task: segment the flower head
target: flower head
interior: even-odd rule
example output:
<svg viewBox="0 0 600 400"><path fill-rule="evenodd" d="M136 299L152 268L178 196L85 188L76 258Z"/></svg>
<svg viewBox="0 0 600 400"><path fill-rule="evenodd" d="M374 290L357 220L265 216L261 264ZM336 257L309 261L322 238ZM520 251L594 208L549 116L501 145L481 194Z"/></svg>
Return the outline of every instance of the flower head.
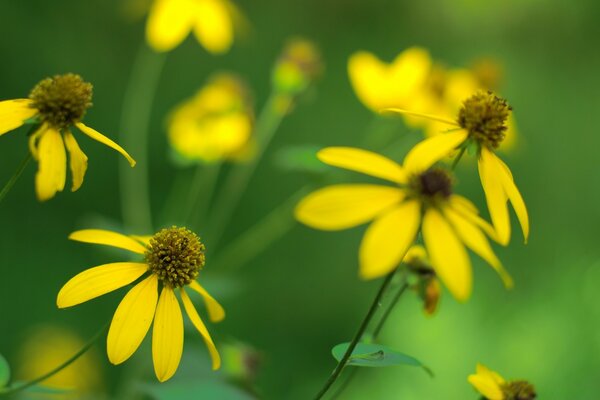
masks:
<svg viewBox="0 0 600 400"><path fill-rule="evenodd" d="M506 286L511 286L513 282L493 252L485 234L495 239L495 233L492 227L478 216L475 206L465 198L453 193L451 176L443 170L432 168L436 154L422 153L417 146L408 153L402 165L380 155L356 148L332 147L321 150L317 157L326 164L359 172L392 182L396 186L387 186L372 184L335 185L314 192L303 199L298 205L295 212L296 218L305 224L318 229L329 230L347 229L373 220L364 236L359 250L360 274L365 279L377 278L394 270L403 258L421 230L432 267L454 296L461 301L467 300L471 292L472 280L471 263L465 248L469 248L489 263L501 276Z"/></svg>
<svg viewBox="0 0 600 400"><path fill-rule="evenodd" d="M106 245L128 250L144 257L143 262L121 262L101 265L82 272L67 282L58 293L57 302L59 308L71 307L123 287L145 276L140 282L130 289L117 308L110 326L107 341L107 352L110 363L119 364L127 360L137 349L146 335L153 321L152 351L156 376L161 382L170 379L177 370L183 350L183 322L181 309L176 295L178 291L188 317L204 339L212 359L213 370L220 367L220 357L207 329L186 292L186 287L203 296L211 321L218 322L225 317L224 308L195 280L204 265L204 246L196 234L184 228L173 227L159 231L152 237L129 236L102 230L83 230L72 233L69 238L76 241Z"/></svg>
<svg viewBox="0 0 600 400"><path fill-rule="evenodd" d="M408 251L402 262L408 267L408 271L416 278L416 283L412 286L423 302L423 309L426 315L433 315L437 309L441 293L440 284L434 269L431 265L424 247L420 245L413 245Z"/></svg>
<svg viewBox="0 0 600 400"><path fill-rule="evenodd" d="M487 400L533 400L537 397L534 386L528 382L523 380L506 381L497 373L478 363L476 369L476 374L469 375L468 380L483 397Z"/></svg>
<svg viewBox="0 0 600 400"><path fill-rule="evenodd" d="M274 67L272 75L272 82L275 89L279 94L291 97L297 96L306 91L322 72L323 66L319 50L315 44L308 40L301 38L294 38L287 41L282 53Z"/></svg>
<svg viewBox="0 0 600 400"><path fill-rule="evenodd" d="M35 180L37 197L41 202L50 199L59 191L64 189L66 178L67 151L70 158L69 162L72 178L72 191L78 190L82 186L88 163L88 158L79 146L70 128L74 126L91 138L121 153L133 167L135 162L124 149L110 139L84 124L82 120L87 110L92 104L92 85L84 81L79 75L67 74L44 79L33 88L28 99L21 99L0 101L0 136L27 123L37 124L35 130L29 137L30 151L39 164Z"/></svg>

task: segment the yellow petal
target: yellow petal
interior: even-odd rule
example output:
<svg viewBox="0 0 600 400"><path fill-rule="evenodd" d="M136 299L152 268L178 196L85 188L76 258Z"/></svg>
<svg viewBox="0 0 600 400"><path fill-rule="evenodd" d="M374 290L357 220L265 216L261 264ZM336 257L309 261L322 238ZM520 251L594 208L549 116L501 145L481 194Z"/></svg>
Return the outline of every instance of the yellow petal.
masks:
<svg viewBox="0 0 600 400"><path fill-rule="evenodd" d="M172 288L164 285L157 305L153 328L152 343L152 350L155 374L159 381L163 382L171 378L175 373L179 365L183 351L184 335L183 320L181 310L176 297Z"/></svg>
<svg viewBox="0 0 600 400"><path fill-rule="evenodd" d="M113 317L108 334L107 341L107 350L109 361L113 364L117 365L127 360L137 349L143 340L150 327L155 313L158 296L158 277L153 274L132 288L123 299L120 303Z"/></svg>
<svg viewBox="0 0 600 400"><path fill-rule="evenodd" d="M37 161L39 160L38 150L39 140L41 136L45 133L48 128L48 125L44 123L31 135L29 136L28 143L29 149L34 159Z"/></svg>
<svg viewBox="0 0 600 400"><path fill-rule="evenodd" d="M181 297L187 314L193 324L199 332L204 340L212 359L212 369L216 370L220 368L221 362L220 356L208 331L206 327L202 321L189 297L182 287L180 290Z"/></svg>
<svg viewBox="0 0 600 400"><path fill-rule="evenodd" d="M502 184L507 195L515 211L523 232L525 243L527 243L529 232L529 219L527 209L520 193L514 182L511 171L505 163L499 158L495 154L491 153L493 158L495 158L498 165L498 169L501 174Z"/></svg>
<svg viewBox="0 0 600 400"><path fill-rule="evenodd" d="M28 99L17 99L11 100L0 101L0 135L1 135L18 128L24 124L24 121L35 116L38 112L37 110L31 107L32 102Z"/></svg>
<svg viewBox="0 0 600 400"><path fill-rule="evenodd" d="M360 276L364 279L373 279L384 275L392 271L402 260L415 239L420 223L420 205L418 201L411 200L386 213L373 222L366 231L359 250L360 268Z"/></svg>
<svg viewBox="0 0 600 400"><path fill-rule="evenodd" d="M455 230L460 239L465 245L482 258L491 266L495 269L500 276L506 288L513 288L513 281L510 275L504 268L492 249L486 237L479 228L450 207L444 207L444 214Z"/></svg>
<svg viewBox="0 0 600 400"><path fill-rule="evenodd" d="M476 374L468 375L468 382L471 383L478 392L488 400L503 400L505 399L500 386L488 377Z"/></svg>
<svg viewBox="0 0 600 400"><path fill-rule="evenodd" d="M145 254L146 248L138 242L130 237L122 234L110 231L97 229L88 229L86 230L81 230L74 232L69 235L69 239L81 242L106 245L131 251L140 254Z"/></svg>
<svg viewBox="0 0 600 400"><path fill-rule="evenodd" d="M192 28L195 15L193 11L195 8L195 3L188 0L155 0L149 13L146 28L146 37L147 41L154 50L160 52L169 51L181 44L190 32Z"/></svg>
<svg viewBox="0 0 600 400"><path fill-rule="evenodd" d="M412 111L400 108L384 108L378 111L384 115L389 113L394 114L400 114L405 116L412 117L422 118L431 121L453 126L458 127L459 125L456 121L445 117L421 112Z"/></svg>
<svg viewBox="0 0 600 400"><path fill-rule="evenodd" d="M511 230L507 204L507 197L502 185L502 181L499 175L497 165L494 158L491 157L492 153L484 147L481 150L480 157L478 161L478 166L480 178L486 199L490 216L495 230L497 234L498 241L503 245L507 245L510 239Z"/></svg>
<svg viewBox="0 0 600 400"><path fill-rule="evenodd" d="M498 236L493 226L479 216L478 211L474 204L467 199L459 195L453 194L450 197L448 202L453 209L470 222L478 227L489 237L498 243Z"/></svg>
<svg viewBox="0 0 600 400"><path fill-rule="evenodd" d="M317 157L323 162L329 165L362 173L397 183L407 183L407 176L403 168L397 163L385 157L375 153L357 148L345 147L329 147L321 150L317 153Z"/></svg>
<svg viewBox="0 0 600 400"><path fill-rule="evenodd" d="M144 274L148 269L148 265L144 263L120 262L98 266L88 269L80 273L68 281L61 289L57 298L57 304L58 308L64 308L73 306L87 301L113 291L131 283Z"/></svg>
<svg viewBox="0 0 600 400"><path fill-rule="evenodd" d="M404 168L411 173L419 173L428 169L437 162L446 157L462 143L466 140L468 133L463 130L455 132L440 134L422 141L413 147L406 156L404 162Z"/></svg>
<svg viewBox="0 0 600 400"><path fill-rule="evenodd" d="M125 157L128 161L130 163L131 167L135 166L136 162L125 150L116 143L110 139L103 135L97 131L80 122L75 124L83 133L87 135L91 138L115 150Z"/></svg>
<svg viewBox="0 0 600 400"><path fill-rule="evenodd" d="M314 228L325 230L335 230L344 229L360 225L373 219L382 212L401 201L405 195L401 189L379 185L361 184L352 184L350 185L334 185L313 192L300 201L295 210L295 216L301 222Z"/></svg>
<svg viewBox="0 0 600 400"><path fill-rule="evenodd" d="M130 235L130 237L140 242L145 246L148 246L150 243L150 239L153 237L149 235Z"/></svg>
<svg viewBox="0 0 600 400"><path fill-rule="evenodd" d="M49 128L41 134L37 148L38 161L39 165L35 180L36 184L36 192L38 200L45 201L53 197L57 191L63 191L66 178L66 154L64 144L60 134L55 128Z"/></svg>
<svg viewBox="0 0 600 400"><path fill-rule="evenodd" d="M429 209L424 216L422 231L425 244L432 264L437 274L457 300L464 302L469 298L472 286L472 274L470 262L467 252L450 225L438 210L433 209Z"/></svg>
<svg viewBox="0 0 600 400"><path fill-rule="evenodd" d="M82 185L88 164L88 157L83 153L74 137L70 131L66 130L64 134L63 134L65 145L69 153L70 161L70 166L72 177L72 191L78 190Z"/></svg>
<svg viewBox="0 0 600 400"><path fill-rule="evenodd" d="M196 281L192 281L189 285L191 289L192 289L198 293L202 296L206 304L209 316L212 322L218 322L222 321L225 317L225 312L222 306Z"/></svg>
<svg viewBox="0 0 600 400"><path fill-rule="evenodd" d="M209 51L213 53L222 53L228 51L233 41L233 27L232 18L224 1L220 0L202 0L197 3L196 16L194 26L194 33L200 43Z"/></svg>

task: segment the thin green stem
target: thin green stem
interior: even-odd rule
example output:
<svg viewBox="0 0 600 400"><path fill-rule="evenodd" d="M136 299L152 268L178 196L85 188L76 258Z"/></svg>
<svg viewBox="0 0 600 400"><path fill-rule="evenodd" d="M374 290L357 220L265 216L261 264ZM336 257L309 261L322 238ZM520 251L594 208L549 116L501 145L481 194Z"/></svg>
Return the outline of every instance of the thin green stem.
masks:
<svg viewBox="0 0 600 400"><path fill-rule="evenodd" d="M42 375L39 377L29 381L20 383L0 389L0 395L10 395L24 390L30 387L42 382L58 373L70 365L87 352L104 333L110 323L105 323L80 350L71 357L61 364L47 373Z"/></svg>
<svg viewBox="0 0 600 400"><path fill-rule="evenodd" d="M148 134L151 112L157 87L166 58L166 54L157 54L142 44L134 62L129 82L125 91L120 125L121 145L133 155L137 162L136 168L132 169L124 163L120 163L120 181L121 203L124 224L130 230L137 232L152 232L152 219L149 188L149 175Z"/></svg>
<svg viewBox="0 0 600 400"><path fill-rule="evenodd" d="M187 204L187 209L185 214L184 221L192 228L198 230L205 217L215 190L222 164L221 162L208 165L202 164L197 166L192 182Z"/></svg>
<svg viewBox="0 0 600 400"><path fill-rule="evenodd" d="M4 186L0 192L0 203L10 191L14 185L18 180L32 158L31 152L28 152L26 156L20 164L15 172L12 176Z"/></svg>
<svg viewBox="0 0 600 400"><path fill-rule="evenodd" d="M396 269L386 276L370 307L368 312L361 324L344 355L328 379L315 397L315 400L321 399L327 392L339 377L350 358L354 350L365 332L379 305L382 297L389 285L396 271Z"/></svg>
<svg viewBox="0 0 600 400"><path fill-rule="evenodd" d="M452 166L451 164L451 168L453 171L458 164L465 152L467 147L466 146L462 146L462 147L457 155L453 161Z"/></svg>

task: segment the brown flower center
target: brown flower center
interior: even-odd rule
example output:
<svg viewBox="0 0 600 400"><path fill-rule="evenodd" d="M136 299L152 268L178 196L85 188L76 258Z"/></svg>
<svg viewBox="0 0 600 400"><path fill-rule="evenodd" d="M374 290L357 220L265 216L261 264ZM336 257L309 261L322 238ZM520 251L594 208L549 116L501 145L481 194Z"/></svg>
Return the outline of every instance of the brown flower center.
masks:
<svg viewBox="0 0 600 400"><path fill-rule="evenodd" d="M459 112L458 121L459 125L464 129L468 131L470 137L486 147L494 149L498 147L506 135L507 127L507 120L513 108L508 105L507 101L497 96L492 92L479 92L464 101L463 105Z"/></svg>

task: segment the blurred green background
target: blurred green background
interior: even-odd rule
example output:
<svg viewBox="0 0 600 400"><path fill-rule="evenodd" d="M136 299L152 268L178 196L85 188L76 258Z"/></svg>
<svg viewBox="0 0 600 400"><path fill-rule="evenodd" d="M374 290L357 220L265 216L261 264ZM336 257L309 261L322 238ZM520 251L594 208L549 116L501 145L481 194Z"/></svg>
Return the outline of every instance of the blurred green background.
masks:
<svg viewBox="0 0 600 400"><path fill-rule="evenodd" d="M597 170L600 138L596 116L600 107L599 3L588 0L513 0L509 1L439 0L412 2L377 0L320 0L286 1L237 1L253 27L225 56L211 56L191 38L169 54L153 108L150 133L152 206L156 214L163 205L175 175L183 172L169 161L165 131L165 114L183 99L191 96L218 69L239 73L253 89L258 110L268 97L271 66L288 36L303 35L319 44L326 68L315 94L300 104L284 122L258 168L226 234L225 241L233 239L314 177L278 169L273 161L278 150L294 144L333 145L359 145L374 117L355 97L346 74L347 57L358 49L371 51L388 61L409 45L428 47L434 58L452 66L466 66L476 58L490 56L502 62L505 72L502 94L513 104L522 139L519 149L503 157L511 167L528 206L532 227L529 245L523 245L517 230L510 246L496 251L517 281L514 290L506 291L493 271L472 255L476 282L470 302L460 305L445 292L437 315L425 318L413 293L406 296L396 308L381 337L381 342L420 359L436 372L433 380L417 369L402 367L362 371L342 399L474 399L478 397L466 380L479 360L508 378L525 378L534 383L541 399L596 399L600 394L600 305L597 294L600 281L600 180ZM362 282L357 277L357 250L363 228L335 233L320 232L299 226L234 274L210 268L210 258L204 274L207 286L228 310L226 321L209 327L218 344L237 339L261 352L256 384L259 397L269 399L306 399L315 394L335 365L329 351L333 345L351 339L380 282ZM118 155L85 137L79 143L91 160L85 183L77 193L64 192L43 205L34 200L33 163L0 207L3 234L0 243L0 350L14 366L23 336L41 324L60 324L87 338L110 318L124 290L72 309L58 310L55 305L56 293L69 278L87 267L120 260L117 255L66 240L71 230L118 223L121 219L118 191ZM23 98L40 79L57 73L76 72L94 84L94 106L86 115L87 124L117 139L123 96L135 55L143 41L144 18L133 20L123 15L123 2L114 0L62 1L0 1L0 99ZM154 382L148 339L143 350L122 366L112 368L106 359L103 340L97 347L107 398L114 398L129 381ZM189 378L210 379L205 352L197 335L187 333L182 372L165 385L175 386ZM0 183L8 180L27 151L25 129L0 137ZM483 196L473 164L463 163L459 191L474 200L484 210ZM401 127L397 134L412 135L407 141L414 144L420 137ZM356 177L345 173L338 181L351 182ZM135 158L136 148L127 149Z"/></svg>

